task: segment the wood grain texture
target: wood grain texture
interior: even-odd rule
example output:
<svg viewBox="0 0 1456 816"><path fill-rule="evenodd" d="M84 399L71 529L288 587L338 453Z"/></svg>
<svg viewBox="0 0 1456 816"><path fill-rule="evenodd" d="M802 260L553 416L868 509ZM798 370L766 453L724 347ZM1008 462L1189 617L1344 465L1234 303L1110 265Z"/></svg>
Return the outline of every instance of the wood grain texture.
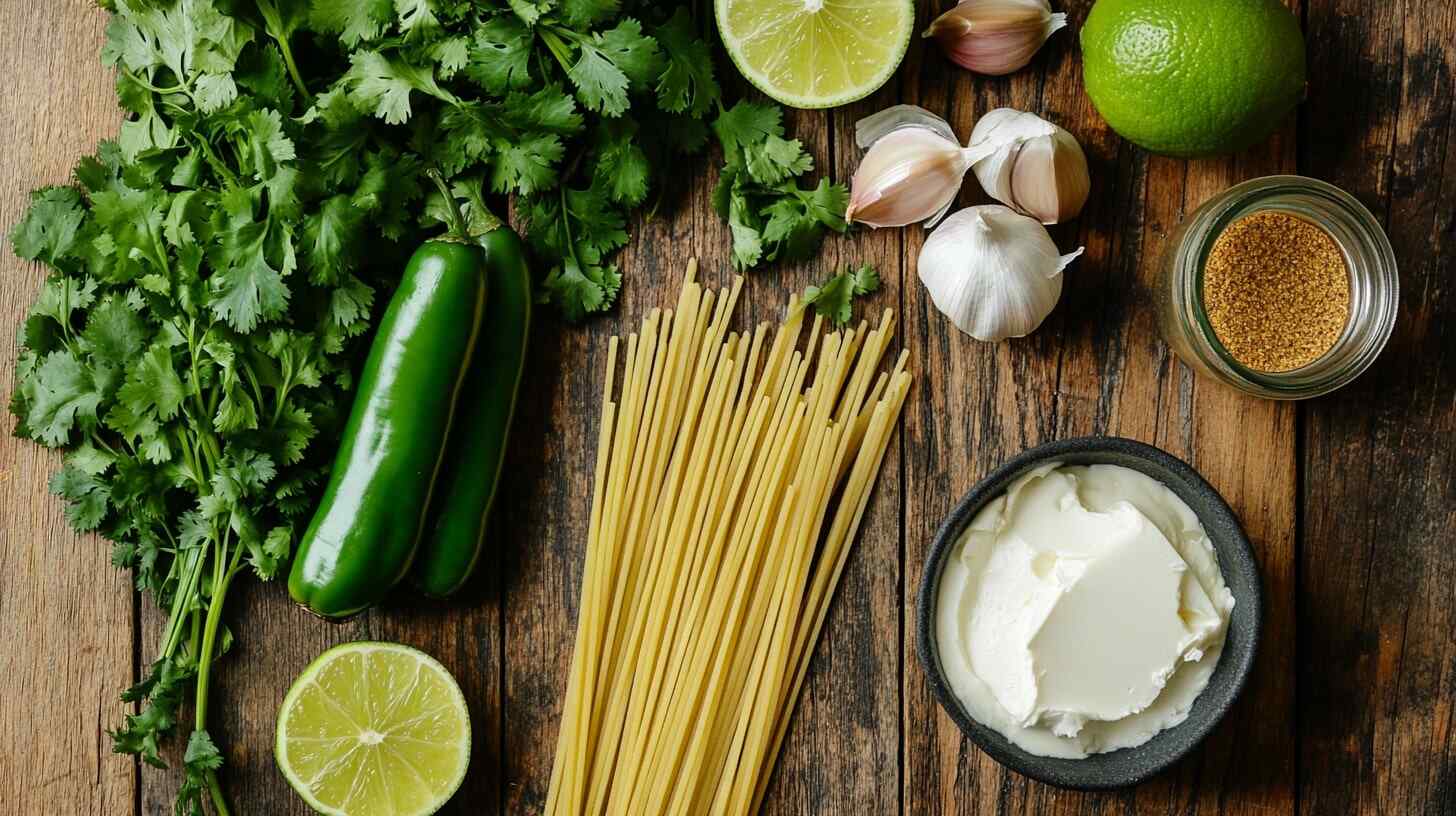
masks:
<svg viewBox="0 0 1456 816"><path fill-rule="evenodd" d="M133 602L129 579L109 566L109 546L94 536L77 536L67 528L61 505L46 493L47 478L60 464L60 456L11 435L13 420L7 413L0 439L0 695L5 713L0 718L0 802L9 813L130 813L134 805L135 767L128 758L113 755L105 729L118 726L125 712L116 694L132 682ZM25 211L31 187L68 182L73 162L120 126L109 74L98 61L105 16L81 0L53 3L0 2L0 75L6 78L0 97L0 221L6 233ZM40 266L23 263L10 252L7 244L0 256L0 387L8 405L16 357L16 329L29 309L44 274Z"/></svg>
<svg viewBox="0 0 1456 816"><path fill-rule="evenodd" d="M847 180L857 163L853 121L894 101L914 101L947 116L962 136L985 111L1004 104L1039 112L1077 134L1092 161L1094 194L1080 220L1052 229L1059 246L1088 248L1069 271L1063 300L1042 329L1027 339L986 346L957 333L931 306L915 276L922 229L864 231L829 241L815 261L754 272L745 288L737 325L777 318L786 292L820 281L847 262L875 262L886 284L870 306L896 308L918 378L812 665L764 810L774 814L1378 814L1456 815L1456 394L1456 295L1451 284L1456 246L1456 9L1449 4L1305 0L1312 83L1299 123L1239 157L1193 163L1147 156L1103 125L1083 92L1076 34L1092 0L1056 4L1072 18L1028 70L1006 79L973 78L917 39L897 79L870 99L830 113L797 113L791 127L836 179ZM1010 774L965 741L930 696L914 652L914 602L929 541L945 512L983 473L1031 444L1095 432L1147 440L1191 462L1226 496L1247 527L1265 572L1266 628L1254 684L1209 742L1166 774L1136 790L1102 795L1061 792ZM696 160L670 184L657 217L635 224L621 306L579 328L539 319L495 526L495 560L455 604L419 604L403 597L346 625L327 625L291 607L281 586L244 582L228 603L237 645L218 666L213 728L231 758L224 784L242 813L304 814L270 759L274 713L292 677L329 644L364 638L398 640L429 650L457 675L471 703L475 738L471 775L447 813L537 813L544 801L575 628L606 340L672 298L688 257L701 258L705 280L727 282L728 231L708 206L714 162ZM1298 406L1253 400L1195 376L1158 340L1146 291L1170 229L1205 198L1242 179L1297 169L1348 188L1386 222L1402 268L1401 319L1387 354L1361 381L1331 397ZM73 535L43 485L57 457L8 435L0 443L0 695L12 703L0 721L0 801L6 814L169 813L177 778L111 755L104 733L125 712L115 697L153 654L160 618L107 563L105 543ZM30 3L0 2L0 66L10 85L0 97L0 225L14 224L32 187L65 181L72 162L119 125L109 74L96 59L105 14L81 1ZM32 300L42 272L0 251L0 390L13 382L14 327ZM921 4L922 26L947 1ZM986 200L969 181L962 203Z"/></svg>
<svg viewBox="0 0 1456 816"><path fill-rule="evenodd" d="M1303 530L1300 565L1301 802L1309 813L1456 815L1456 525L1456 285L1456 113L1456 6L1450 3L1372 4L1310 0L1307 24L1312 74L1325 80L1312 88L1305 115L1301 169L1349 190L1384 223L1399 264L1401 294L1396 328L1382 359L1352 386L1304 406Z"/></svg>

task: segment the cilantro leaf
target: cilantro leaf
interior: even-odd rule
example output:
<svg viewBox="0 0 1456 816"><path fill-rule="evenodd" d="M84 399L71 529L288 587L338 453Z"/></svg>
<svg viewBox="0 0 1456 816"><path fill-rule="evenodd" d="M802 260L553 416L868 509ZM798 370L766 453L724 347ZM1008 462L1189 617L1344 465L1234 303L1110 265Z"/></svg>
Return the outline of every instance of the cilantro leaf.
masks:
<svg viewBox="0 0 1456 816"><path fill-rule="evenodd" d="M637 129L634 123L610 119L599 126L596 136L596 174L612 201L635 206L646 198L651 171L647 156L637 142Z"/></svg>
<svg viewBox="0 0 1456 816"><path fill-rule="evenodd" d="M79 229L85 214L79 194L75 189L67 187L46 187L31 192L30 205L24 216L11 233L11 243L17 255L28 260L41 260L52 265L58 265L59 260L70 255L75 246Z"/></svg>
<svg viewBox="0 0 1456 816"><path fill-rule="evenodd" d="M363 41L371 41L380 37L392 21L394 9L390 0L312 0L311 24L314 30L327 33L336 33L345 45L356 46Z"/></svg>
<svg viewBox="0 0 1456 816"><path fill-rule="evenodd" d="M854 299L877 291L880 285L880 279L876 271L871 265L863 264L857 267L847 266L845 271L816 286L809 286L804 293L804 303L813 305L815 311L836 325L842 327L848 324L852 318L852 303Z"/></svg>
<svg viewBox="0 0 1456 816"><path fill-rule="evenodd" d="M501 110L501 118L513 127L525 130L536 130L564 135L575 134L583 129L584 118L578 110L575 101L559 84L553 83L543 86L531 94L511 93L504 98Z"/></svg>
<svg viewBox="0 0 1456 816"><path fill-rule="evenodd" d="M620 273L616 266L591 263L584 265L576 258L568 257L559 266L552 268L543 285L561 307L564 316L569 320L579 320L589 313L604 311L614 302L621 283Z"/></svg>
<svg viewBox="0 0 1456 816"><path fill-rule="evenodd" d="M611 117L622 115L629 107L628 90L634 84L647 84L661 71L662 57L655 40L644 34L640 23L628 17L610 29L587 36L577 36L574 41L580 50L578 58L568 71L584 107Z"/></svg>
<svg viewBox="0 0 1456 816"><path fill-rule="evenodd" d="M561 0L560 4L562 17L575 28L589 28L609 19L619 11L621 4L621 0Z"/></svg>
<svg viewBox="0 0 1456 816"><path fill-rule="evenodd" d="M464 36L456 36L443 39L430 46L429 53L439 63L439 74L441 78L448 80L470 63L470 39Z"/></svg>
<svg viewBox="0 0 1456 816"><path fill-rule="evenodd" d="M394 0L395 11L398 16L400 30L407 35L418 35L431 30L439 28L440 22L431 6L431 0Z"/></svg>
<svg viewBox="0 0 1456 816"><path fill-rule="evenodd" d="M565 150L559 138L552 134L526 134L513 141L501 140L496 145L496 154L492 175L492 188L498 192L516 191L527 194L554 185L556 179L555 164L561 160Z"/></svg>
<svg viewBox="0 0 1456 816"><path fill-rule="evenodd" d="M720 114L713 123L713 129L722 146L726 162L734 166L742 166L746 161L745 152L751 150L771 136L783 136L782 113L777 107L741 101Z"/></svg>
<svg viewBox="0 0 1456 816"><path fill-rule="evenodd" d="M527 25L533 25L547 12L555 6L557 0L507 0L507 4L514 14Z"/></svg>
<svg viewBox="0 0 1456 816"><path fill-rule="evenodd" d="M191 733L183 758L184 763L189 770L214 770L221 767L223 763L223 758L217 747L210 737L206 730L198 729Z"/></svg>
<svg viewBox="0 0 1456 816"><path fill-rule="evenodd" d="M258 110L250 113L246 121L249 138L248 144L254 178L261 180L272 178L277 172L279 163L293 160L296 156L294 143L284 132L281 114L274 110Z"/></svg>
<svg viewBox="0 0 1456 816"><path fill-rule="evenodd" d="M21 417L25 431L32 439L52 447L63 445L79 422L84 427L97 422L97 410L102 398L89 371L75 355L68 351L55 351L44 356L18 389L24 401L25 412Z"/></svg>
<svg viewBox="0 0 1456 816"><path fill-rule="evenodd" d="M128 364L138 355L148 339L143 322L134 308L115 295L108 295L89 312L82 336L82 347L94 359L119 368Z"/></svg>
<svg viewBox="0 0 1456 816"><path fill-rule="evenodd" d="M500 15L491 18L476 28L473 34L468 63L464 68L465 76L492 94L501 94L509 90L521 89L531 85L530 64L533 36L523 21L515 15Z"/></svg>
<svg viewBox="0 0 1456 816"><path fill-rule="evenodd" d="M66 518L75 530L86 531L97 529L107 513L110 490L104 481L70 463L53 475L48 483L50 492L66 501Z"/></svg>
<svg viewBox="0 0 1456 816"><path fill-rule="evenodd" d="M241 228L226 238L218 259L223 268L211 278L209 305L214 314L240 332L251 332L261 321L276 319L287 307L291 291L283 281L283 272L269 263L264 246L267 230L266 223L252 223Z"/></svg>
<svg viewBox="0 0 1456 816"><path fill-rule="evenodd" d="M389 124L402 124L411 117L410 93L418 91L448 102L457 102L454 96L440 87L435 80L430 66L417 66L398 56L387 56L379 51L367 50L353 53L350 58L351 67L342 80L349 89L349 97L360 109L371 112Z"/></svg>
<svg viewBox="0 0 1456 816"><path fill-rule="evenodd" d="M653 33L665 56L665 65L657 81L656 90L659 107L664 111L675 113L690 113L693 118L702 118L718 100L720 93L714 74L712 55L708 44L697 38L691 14L685 7L680 6L668 21L655 29Z"/></svg>
<svg viewBox="0 0 1456 816"><path fill-rule="evenodd" d="M158 343L149 347L129 373L118 395L120 402L135 416L153 413L160 419L170 419L176 415L186 395L182 381L176 370L170 349L164 344Z"/></svg>

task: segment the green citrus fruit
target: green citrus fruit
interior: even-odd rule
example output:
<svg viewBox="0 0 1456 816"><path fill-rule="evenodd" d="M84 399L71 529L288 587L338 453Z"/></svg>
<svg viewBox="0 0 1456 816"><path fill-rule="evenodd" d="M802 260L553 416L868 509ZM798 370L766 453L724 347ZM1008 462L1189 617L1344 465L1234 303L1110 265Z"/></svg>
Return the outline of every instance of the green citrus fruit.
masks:
<svg viewBox="0 0 1456 816"><path fill-rule="evenodd" d="M717 24L727 52L741 73L760 90L781 103L798 108L827 108L857 100L875 91L893 74L906 53L915 19L914 0L715 0Z"/></svg>
<svg viewBox="0 0 1456 816"><path fill-rule="evenodd" d="M1277 0L1097 0L1080 33L1085 84L1095 106L1115 132L1153 152L1177 156L1197 156L1239 151L1268 136L1303 96L1306 76L1304 42L1295 16Z"/></svg>
<svg viewBox="0 0 1456 816"><path fill-rule="evenodd" d="M309 665L290 687L278 716L275 741L275 761L290 785L316 811L333 816L421 816L434 813L455 793L464 778L470 755L470 724L465 702L457 683L440 663L417 649L393 643L355 642L331 648Z"/></svg>

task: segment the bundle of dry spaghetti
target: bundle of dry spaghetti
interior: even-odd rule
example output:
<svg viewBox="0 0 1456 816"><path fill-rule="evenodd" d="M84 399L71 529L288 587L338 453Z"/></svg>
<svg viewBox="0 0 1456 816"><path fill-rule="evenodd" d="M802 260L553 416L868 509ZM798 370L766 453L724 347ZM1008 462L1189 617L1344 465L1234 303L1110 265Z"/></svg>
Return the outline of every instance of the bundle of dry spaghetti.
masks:
<svg viewBox="0 0 1456 816"><path fill-rule="evenodd" d="M577 635L546 810L547 816L610 814L746 814L759 806L811 656L910 385L903 352L891 373L878 372L893 337L888 309L878 325L824 334L817 316L800 348L807 311L796 299L772 334L766 324L743 334L727 331L742 279L727 292L703 290L691 263L675 309L649 313L640 331L610 345Z"/></svg>

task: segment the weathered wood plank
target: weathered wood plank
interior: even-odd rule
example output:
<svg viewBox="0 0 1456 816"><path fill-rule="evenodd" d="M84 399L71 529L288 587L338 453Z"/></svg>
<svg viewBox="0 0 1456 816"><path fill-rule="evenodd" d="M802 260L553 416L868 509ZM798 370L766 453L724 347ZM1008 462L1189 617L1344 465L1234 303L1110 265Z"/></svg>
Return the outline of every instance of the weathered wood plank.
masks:
<svg viewBox="0 0 1456 816"><path fill-rule="evenodd" d="M1456 9L1449 3L1420 4L1418 8L1311 0L1307 19L1313 74L1301 161L1306 172L1349 189L1384 222L1400 266L1401 299L1395 332L1385 353L1362 378L1341 392L1305 406L1299 612L1301 639L1299 720L1303 729L1300 790L1305 813L1456 815L1456 551L1450 546L1456 523L1456 352L1456 291L1450 283L1456 270L1456 80Z"/></svg>
<svg viewBox="0 0 1456 816"><path fill-rule="evenodd" d="M1200 201L1241 179L1294 168L1293 129L1236 159L1192 163L1147 156L1116 137L1101 121L1083 93L1075 35L1091 3L1068 4L1070 35L1055 35L1031 70L1006 80L977 79L941 68L933 52L908 75L920 83L911 95L933 110L948 110L959 134L989 108L1005 104L1039 111L1079 136L1093 169L1093 197L1078 222L1051 230L1063 249L1085 244L1088 252L1069 269L1062 302L1041 330L1025 339L987 347L959 334L910 286L907 312L918 324L910 336L926 350L927 387L915 404L907 426L906 649L914 648L913 599L933 531L954 502L980 475L1026 447L1055 438L1092 434L1121 435L1153 443L1191 462L1228 498L1256 544L1268 593L1259 669L1247 695L1208 743L1168 773L1132 791L1099 795L1059 791L1008 772L972 746L933 702L920 672L906 672L905 813L1139 813L1143 812L1292 813L1294 808L1293 615L1295 481L1292 409L1244 397L1192 375L1159 341L1148 294L1167 233ZM906 267L912 269L923 234L907 231Z"/></svg>
<svg viewBox="0 0 1456 816"><path fill-rule="evenodd" d="M129 758L113 755L105 729L118 726L126 710L116 695L132 682L133 609L129 578L109 566L109 546L94 536L76 536L66 524L60 504L47 494L46 483L61 457L11 435L13 420L7 413L0 442L0 691L7 715L0 719L0 801L9 813L130 813L134 806L134 764ZM110 73L97 61L106 15L81 0L58 3L0 3L0 73L7 81L0 99L0 223L6 233L27 208L29 190L40 185L67 183L73 163L119 126ZM7 398L14 381L17 330L44 277L41 267L23 263L10 252L7 240L0 252L0 387Z"/></svg>

